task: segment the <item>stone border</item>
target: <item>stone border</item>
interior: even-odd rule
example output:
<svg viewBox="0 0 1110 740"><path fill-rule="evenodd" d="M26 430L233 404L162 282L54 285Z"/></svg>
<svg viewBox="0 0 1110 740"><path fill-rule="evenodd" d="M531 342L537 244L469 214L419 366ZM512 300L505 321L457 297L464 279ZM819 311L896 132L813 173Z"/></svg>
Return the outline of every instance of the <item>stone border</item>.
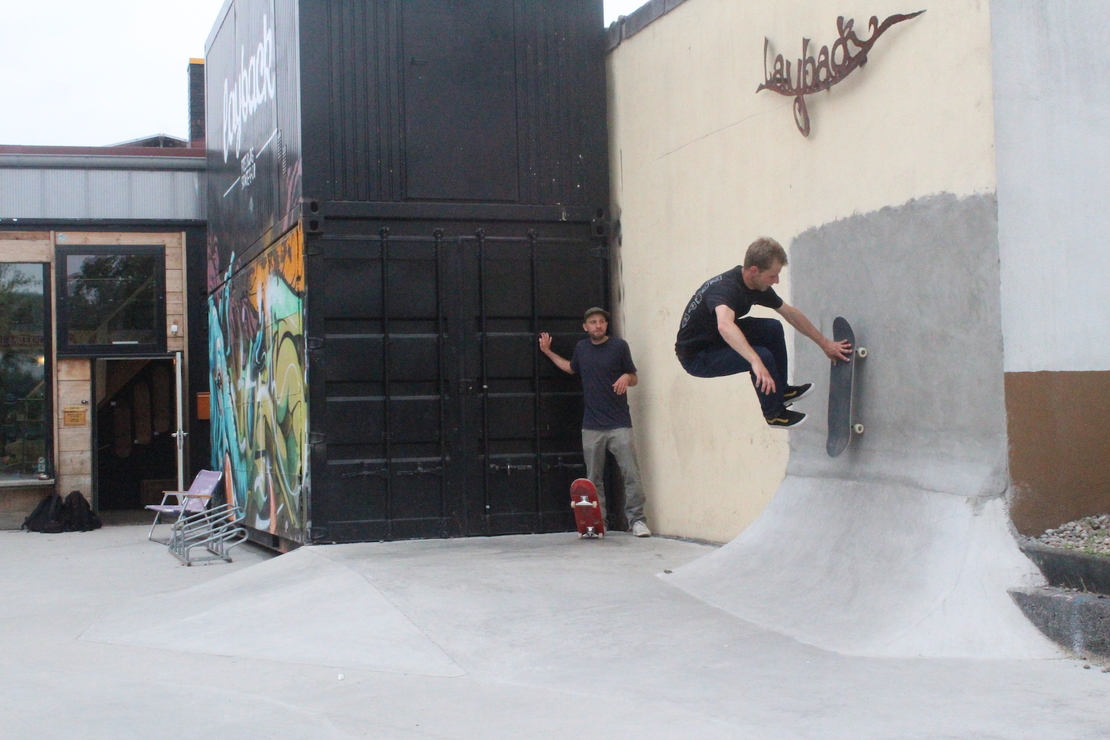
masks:
<svg viewBox="0 0 1110 740"><path fill-rule="evenodd" d="M1048 546L1034 540L1026 540L1020 543L1020 548L1038 567L1052 586L1105 595L1110 595L1110 557L1090 554L1083 552Z"/></svg>
<svg viewBox="0 0 1110 740"><path fill-rule="evenodd" d="M1009 590L1010 596L1030 621L1047 637L1078 657L1097 656L1101 658L1110 658L1110 598L1101 594L1077 593L1051 588L1018 588Z"/></svg>

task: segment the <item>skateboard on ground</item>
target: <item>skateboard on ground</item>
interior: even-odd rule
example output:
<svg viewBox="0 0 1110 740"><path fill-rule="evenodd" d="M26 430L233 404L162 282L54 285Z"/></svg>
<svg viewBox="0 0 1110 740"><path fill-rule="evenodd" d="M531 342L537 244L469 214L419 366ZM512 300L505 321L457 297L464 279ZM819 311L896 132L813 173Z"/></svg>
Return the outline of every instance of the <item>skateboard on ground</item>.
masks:
<svg viewBox="0 0 1110 740"><path fill-rule="evenodd" d="M604 537L605 527L596 487L589 479L580 478L573 481L570 491L571 501L571 507L574 512L579 537L596 538Z"/></svg>
<svg viewBox="0 0 1110 740"><path fill-rule="evenodd" d="M832 457L837 457L847 448L853 434L863 434L864 426L855 419L854 386L857 362L868 355L865 347L857 347L853 330L848 321L842 317L835 317L833 325L833 342L848 340L852 346L851 356L848 362L840 361L831 366L829 394L827 454Z"/></svg>

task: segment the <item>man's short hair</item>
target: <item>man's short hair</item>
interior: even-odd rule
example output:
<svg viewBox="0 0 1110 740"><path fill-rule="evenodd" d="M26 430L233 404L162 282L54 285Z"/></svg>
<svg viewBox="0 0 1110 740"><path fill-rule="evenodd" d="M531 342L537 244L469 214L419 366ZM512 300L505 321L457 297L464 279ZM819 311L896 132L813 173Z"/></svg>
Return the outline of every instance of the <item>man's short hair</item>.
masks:
<svg viewBox="0 0 1110 740"><path fill-rule="evenodd" d="M744 260L743 267L748 268L754 265L761 271L771 269L776 263L785 267L788 263L787 255L783 247L776 241L768 237L759 237L747 249Z"/></svg>

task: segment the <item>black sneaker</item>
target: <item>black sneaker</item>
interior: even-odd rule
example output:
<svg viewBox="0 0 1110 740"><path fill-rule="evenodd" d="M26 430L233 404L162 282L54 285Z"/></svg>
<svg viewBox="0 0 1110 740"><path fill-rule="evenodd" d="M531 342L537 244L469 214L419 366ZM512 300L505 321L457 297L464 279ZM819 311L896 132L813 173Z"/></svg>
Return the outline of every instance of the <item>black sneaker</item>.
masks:
<svg viewBox="0 0 1110 740"><path fill-rule="evenodd" d="M786 429L800 426L806 420L806 414L786 409L785 409L771 417L766 419L768 425L774 428L782 428Z"/></svg>
<svg viewBox="0 0 1110 740"><path fill-rule="evenodd" d="M784 405L788 406L811 393L813 387L813 383L808 383L798 386L794 386L786 385L783 396Z"/></svg>

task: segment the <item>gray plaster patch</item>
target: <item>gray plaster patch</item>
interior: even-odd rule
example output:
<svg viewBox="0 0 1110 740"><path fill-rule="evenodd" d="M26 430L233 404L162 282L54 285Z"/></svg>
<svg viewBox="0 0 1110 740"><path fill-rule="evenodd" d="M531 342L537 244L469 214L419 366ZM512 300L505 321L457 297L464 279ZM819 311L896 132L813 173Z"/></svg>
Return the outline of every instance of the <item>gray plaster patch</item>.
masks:
<svg viewBox="0 0 1110 740"><path fill-rule="evenodd" d="M829 337L837 314L846 317L854 328L858 345L867 347L869 355L857 365L857 417L866 430L835 460L826 455L829 361L812 342L798 335L793 356L795 382L815 382L816 392L798 408L812 415L805 426L791 434L790 474L861 480L880 480L937 491L982 497L1002 494L1008 479L996 205L993 196L938 195L831 223L799 234L791 243L789 272L793 302Z"/></svg>

